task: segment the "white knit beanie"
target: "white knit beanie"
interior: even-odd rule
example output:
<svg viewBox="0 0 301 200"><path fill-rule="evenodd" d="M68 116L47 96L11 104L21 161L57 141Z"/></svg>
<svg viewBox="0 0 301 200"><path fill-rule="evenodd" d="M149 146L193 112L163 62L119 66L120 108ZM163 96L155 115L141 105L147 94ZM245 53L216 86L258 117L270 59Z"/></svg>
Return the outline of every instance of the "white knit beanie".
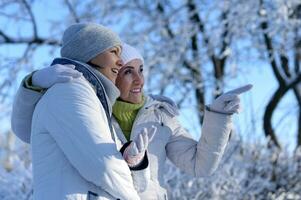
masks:
<svg viewBox="0 0 301 200"><path fill-rule="evenodd" d="M61 56L64 57L80 61L86 63L101 53L112 47L119 45L121 46L121 41L118 35L108 28L104 26L94 23L78 23L72 25L66 29L63 35L62 41Z"/></svg>
<svg viewBox="0 0 301 200"><path fill-rule="evenodd" d="M132 60L136 59L140 59L142 62L143 64L144 62L144 60L142 56L137 49L130 45L125 43L122 43L122 49L121 58L124 64L126 64Z"/></svg>

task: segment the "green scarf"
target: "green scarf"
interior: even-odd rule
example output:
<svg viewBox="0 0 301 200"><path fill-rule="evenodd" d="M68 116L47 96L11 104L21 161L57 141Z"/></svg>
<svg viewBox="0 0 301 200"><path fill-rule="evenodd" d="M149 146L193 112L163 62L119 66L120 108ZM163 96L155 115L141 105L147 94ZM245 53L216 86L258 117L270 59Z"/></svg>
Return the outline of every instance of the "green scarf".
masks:
<svg viewBox="0 0 301 200"><path fill-rule="evenodd" d="M119 124L119 125L122 130L125 137L129 142L131 133L133 123L139 110L143 107L145 100L144 95L142 98L142 102L138 104L136 104L125 102L120 99L117 100L113 106L113 114Z"/></svg>

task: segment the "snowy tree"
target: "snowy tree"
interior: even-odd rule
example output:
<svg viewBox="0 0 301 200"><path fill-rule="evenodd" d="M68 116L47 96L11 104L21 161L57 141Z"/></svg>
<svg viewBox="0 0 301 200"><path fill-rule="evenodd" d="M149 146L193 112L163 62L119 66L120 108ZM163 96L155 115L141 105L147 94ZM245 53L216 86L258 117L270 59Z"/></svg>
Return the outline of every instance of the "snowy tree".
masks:
<svg viewBox="0 0 301 200"><path fill-rule="evenodd" d="M274 130L272 126L272 122L273 113L276 109L277 105L289 90L293 90L296 99L298 103L298 131L296 139L297 139L297 146L301 146L301 71L300 67L301 49L301 38L300 34L301 14L301 5L299 1L282 1L280 0L276 1L272 4L267 1L259 0L260 5L258 10L259 16L258 20L263 42L265 46L268 60L275 76L278 82L278 87L267 106L264 117L264 126L265 134L270 137L275 144L280 147L280 144L277 138Z"/></svg>

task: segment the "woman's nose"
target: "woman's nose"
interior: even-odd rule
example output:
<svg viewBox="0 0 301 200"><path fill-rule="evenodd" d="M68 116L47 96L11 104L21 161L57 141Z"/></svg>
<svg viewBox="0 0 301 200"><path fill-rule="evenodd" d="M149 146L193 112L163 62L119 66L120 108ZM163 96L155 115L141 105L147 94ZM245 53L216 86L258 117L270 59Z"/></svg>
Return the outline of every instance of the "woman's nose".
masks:
<svg viewBox="0 0 301 200"><path fill-rule="evenodd" d="M120 67L122 67L124 64L122 60L123 59L118 58L120 59L118 59L116 64Z"/></svg>
<svg viewBox="0 0 301 200"><path fill-rule="evenodd" d="M137 84L141 84L143 80L143 77L139 74L135 74L134 82Z"/></svg>

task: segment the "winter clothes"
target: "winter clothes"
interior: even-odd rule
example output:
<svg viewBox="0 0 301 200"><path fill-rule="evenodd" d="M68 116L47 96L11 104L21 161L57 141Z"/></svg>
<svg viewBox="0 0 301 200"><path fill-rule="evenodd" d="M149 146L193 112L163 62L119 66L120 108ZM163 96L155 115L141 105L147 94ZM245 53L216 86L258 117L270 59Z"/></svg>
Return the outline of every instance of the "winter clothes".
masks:
<svg viewBox="0 0 301 200"><path fill-rule="evenodd" d="M121 55L121 59L122 59L124 64L126 64L132 60L136 59L140 59L142 62L143 65L144 61L144 60L142 56L138 50L134 47L126 43L122 43L122 50L123 48Z"/></svg>
<svg viewBox="0 0 301 200"><path fill-rule="evenodd" d="M144 98L143 96L143 101L139 104L133 104L129 103L119 100L117 100L113 106L113 114L123 132L123 133L128 141L130 140L130 135L132 128L133 123L139 110L144 104Z"/></svg>
<svg viewBox="0 0 301 200"><path fill-rule="evenodd" d="M32 127L32 156L34 180L34 199L110 199L140 199L134 187L130 170L116 146L112 138L105 110L96 95L95 91L97 88L91 86L89 82L82 77L70 83L57 84L48 90L36 106L33 116L27 118L27 123L29 119L33 118ZM16 102L16 111L21 111L18 106L26 108L34 108L35 102L29 106L25 105L20 102ZM21 87L19 91L18 95L23 95L30 91ZM112 88L109 84L115 87L111 82L106 82L103 86L108 87L112 90L117 90L117 88ZM19 115L15 111L12 121L18 122ZM38 100L38 98L34 99L28 93L29 101ZM16 101L25 99L17 97ZM20 123L12 123L12 125L17 125ZM37 93L30 90L31 94ZM22 123L26 120L21 118ZM109 97L104 97L109 101Z"/></svg>
<svg viewBox="0 0 301 200"><path fill-rule="evenodd" d="M119 45L121 46L121 41L118 35L111 30L99 24L91 23L76 23L67 28L63 35L62 41L61 56L80 61L86 63L99 54L112 47Z"/></svg>
<svg viewBox="0 0 301 200"><path fill-rule="evenodd" d="M160 101L156 100L151 97L146 97L146 103L139 111L134 122L132 131L131 132L131 139L136 137L145 127L149 128L153 125L157 127L157 131L152 141L148 147L148 153L150 169L150 179L147 187L145 191L139 194L140 198L149 200L156 199L167 199L167 195L164 186L163 176L164 174L164 164L167 157L178 167L185 172L194 176L209 176L215 171L222 156L227 143L231 127L231 116L206 111L202 131L202 135L199 142L195 141L179 123L175 115L177 112L173 103L164 98L158 98L165 101ZM127 141L122 132L116 120L113 120L113 124L120 142L117 146L121 146Z"/></svg>
<svg viewBox="0 0 301 200"><path fill-rule="evenodd" d="M202 129L202 135L199 142L193 140L187 132L179 123L175 117L178 113L173 102L164 97L156 96L151 97L146 97L145 104L139 111L133 124L130 139L134 138L146 127L150 127L153 125L157 127L157 131L152 141L148 147L148 154L150 171L145 170L135 171L135 176L133 176L133 182L141 186L137 190L141 199L166 199L167 195L164 186L163 178L164 172L164 164L167 157L177 166L182 170L194 176L207 176L213 173L217 167L226 146L231 128L231 115L225 115L212 112L206 110ZM117 149L122 148L127 141L116 119L113 119L112 121L116 131L116 139ZM24 88L20 88L20 94L27 94L28 100L31 102L29 108L34 108L34 91L28 91ZM69 124L66 118L65 123L69 126L75 126L76 123ZM23 105L16 109L20 111L22 106L27 106L23 102ZM25 100L20 97L15 100ZM84 114L86 117L86 113L81 112L80 115ZM20 127L14 129L20 131ZM19 137L22 135L15 132ZM16 124L27 124L25 122ZM57 84L60 85L70 85L68 84ZM25 117L18 120L25 120ZM90 104L85 103L88 107ZM32 97L29 96L31 92ZM87 95L82 95L87 97Z"/></svg>
<svg viewBox="0 0 301 200"><path fill-rule="evenodd" d="M33 82L32 79L33 74L37 72L38 71L33 71L33 72L25 77L25 81L23 83L26 88L36 91L40 93L44 93L45 91L45 89L38 86L35 86L31 83Z"/></svg>
<svg viewBox="0 0 301 200"><path fill-rule="evenodd" d="M91 84L96 93L96 95L101 103L105 111L111 132L112 132L111 121L112 105L113 105L120 94L120 92L110 80L108 79L98 71L92 67L90 65L66 58L56 58L52 63L52 65L59 64L70 64L74 65L76 70L80 71L88 82Z"/></svg>
<svg viewBox="0 0 301 200"><path fill-rule="evenodd" d="M19 138L24 142L26 143L30 143L32 118L35 107L37 103L43 95L43 93L38 92L31 89L27 89L24 82L28 80L28 76L31 76L31 74L26 77L23 80L18 90L14 100L11 119L11 126L12 130L17 136Z"/></svg>
<svg viewBox="0 0 301 200"><path fill-rule="evenodd" d="M112 138L104 106L100 102L95 93L94 89L87 80L83 78L79 78L70 83L60 84L56 84L47 91L36 106L32 123L32 134L31 138L34 186L34 199L89 199L91 195L95 198L116 199L140 199L134 187L130 171L120 152L118 150ZM115 89L112 83L111 90ZM108 101L109 97L105 97Z"/></svg>

